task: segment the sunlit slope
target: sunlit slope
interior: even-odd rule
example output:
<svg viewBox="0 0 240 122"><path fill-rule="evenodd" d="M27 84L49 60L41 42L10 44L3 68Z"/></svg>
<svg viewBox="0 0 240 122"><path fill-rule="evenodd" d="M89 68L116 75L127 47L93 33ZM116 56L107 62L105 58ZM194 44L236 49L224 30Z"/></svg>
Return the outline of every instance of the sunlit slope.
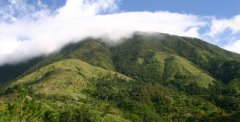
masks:
<svg viewBox="0 0 240 122"><path fill-rule="evenodd" d="M17 85L21 85L21 84L30 86L34 93L39 93L52 94L69 96L80 97L84 97L81 93L81 89L85 89L83 88L94 78L95 78L107 75L111 75L125 79L129 80L129 78L121 74L111 71L109 71L99 67L93 66L87 63L80 60L74 59L65 59L67 60L62 60L43 67L28 75L27 75L13 83L12 86Z"/></svg>
<svg viewBox="0 0 240 122"><path fill-rule="evenodd" d="M155 58L158 63L159 61L159 68L163 67L162 74L161 73L164 82L165 81L175 80L179 79L179 82L184 83L182 84L188 85L192 83L196 83L197 84L201 87L208 88L209 85L213 85L215 84L211 81L215 80L212 77L205 73L200 69L196 68L196 66L189 61L181 57L175 55L163 53L156 53L156 54L153 58L154 60Z"/></svg>

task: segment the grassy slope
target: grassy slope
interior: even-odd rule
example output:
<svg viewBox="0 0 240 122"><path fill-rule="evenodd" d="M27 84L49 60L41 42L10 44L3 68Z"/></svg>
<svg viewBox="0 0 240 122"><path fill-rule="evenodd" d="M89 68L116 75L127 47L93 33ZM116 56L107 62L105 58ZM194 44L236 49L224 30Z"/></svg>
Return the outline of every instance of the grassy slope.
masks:
<svg viewBox="0 0 240 122"><path fill-rule="evenodd" d="M160 67L163 67L162 76L164 79L162 80L174 80L178 76L186 77L185 83L184 81L183 84L187 85L193 83L195 83L204 88L208 88L209 85L213 85L213 82L211 81L215 80L210 76L202 71L195 67L192 63L185 59L175 55L163 53L158 53L153 57L160 63Z"/></svg>
<svg viewBox="0 0 240 122"><path fill-rule="evenodd" d="M68 96L80 97L84 97L81 93L81 89L83 89L93 77L94 78L104 75L102 76L109 75L115 75L119 77L121 77L125 79L129 79L129 78L125 76L118 73L106 70L102 68L93 66L80 60L74 59L67 59L57 62L56 62L39 69L36 71L24 77L19 79L11 85L28 84L32 87L32 88L35 93L39 93L52 94Z"/></svg>

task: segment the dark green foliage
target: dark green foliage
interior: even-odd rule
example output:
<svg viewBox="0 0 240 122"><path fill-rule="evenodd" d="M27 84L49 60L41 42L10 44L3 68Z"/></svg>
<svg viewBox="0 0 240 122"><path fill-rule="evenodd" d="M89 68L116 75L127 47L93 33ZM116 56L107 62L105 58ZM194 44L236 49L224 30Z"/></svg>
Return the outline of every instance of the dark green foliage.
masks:
<svg viewBox="0 0 240 122"><path fill-rule="evenodd" d="M87 108L80 108L78 109L72 109L64 110L64 111L60 113L59 117L59 121L62 122L69 122L67 121L76 122L90 122L95 121L92 119L94 119L93 117Z"/></svg>
<svg viewBox="0 0 240 122"><path fill-rule="evenodd" d="M13 80L19 76L23 74L22 73L29 69L30 68L37 63L41 61L43 57L40 57L33 59L29 61L27 61L23 63L11 65L8 65L0 66L0 84L3 84L4 82Z"/></svg>
<svg viewBox="0 0 240 122"><path fill-rule="evenodd" d="M195 115L199 119L203 117L208 115L197 111L194 107L198 108L207 113L213 111L215 111L210 104L201 99L191 98L193 97L183 95L173 91L163 86L158 83L146 83L137 81L125 82L121 80L111 77L102 77L93 81L94 90L87 90L87 93L91 95L91 96L100 100L107 101L111 106L116 107L123 111L125 113L125 117L133 121L137 120L140 121L162 121L177 120L181 121L192 120ZM181 109L186 110L184 111L193 114L188 116L183 113L181 115ZM126 86L122 89L121 86Z"/></svg>
<svg viewBox="0 0 240 122"><path fill-rule="evenodd" d="M218 60L214 60L210 62L211 66L210 73L212 73L212 74L226 83L227 83L235 79L240 77L240 61L233 60L227 61L223 61L220 59Z"/></svg>
<svg viewBox="0 0 240 122"><path fill-rule="evenodd" d="M55 116L57 115L55 111L52 111L48 110L44 112L43 117L43 121L48 122L54 122L58 120L59 119Z"/></svg>

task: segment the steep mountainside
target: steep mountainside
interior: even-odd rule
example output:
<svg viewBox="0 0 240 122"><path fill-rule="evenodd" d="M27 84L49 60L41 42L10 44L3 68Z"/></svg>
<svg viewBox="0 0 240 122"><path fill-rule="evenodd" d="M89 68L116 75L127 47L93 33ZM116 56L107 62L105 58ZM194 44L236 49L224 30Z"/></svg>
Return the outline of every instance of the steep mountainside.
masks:
<svg viewBox="0 0 240 122"><path fill-rule="evenodd" d="M33 66L38 62L41 61L42 57L38 57L38 58L33 59L29 61L25 62L19 64L9 65L0 66L0 83L3 83L10 80L14 80L16 78L24 72Z"/></svg>
<svg viewBox="0 0 240 122"><path fill-rule="evenodd" d="M226 51L216 46L207 43L198 39L189 38L174 36L158 34L147 35L145 34L137 34L130 39L129 39L123 44L116 47L115 48L116 52L120 51L124 51L125 55L129 55L129 57L134 58L139 55L139 56L143 55L143 51L148 50L152 50L152 52L166 52L170 54L174 54L179 56L188 60L197 66L201 69L204 70L217 79L221 80L225 82L228 82L234 79L239 76L239 72L240 56L237 54ZM123 61L126 58L122 58Z"/></svg>
<svg viewBox="0 0 240 122"><path fill-rule="evenodd" d="M133 121L235 121L239 121L240 105L240 55L227 51L198 39L175 36L165 34L155 33L150 34L146 33L136 32L131 38L123 39L120 44L110 45L99 39L88 38L77 43L73 43L66 46L61 50L45 57L39 57L23 64L15 65L9 65L0 67L0 81L2 82L0 102L0 118L4 121L17 121L21 118L27 121Z"/></svg>

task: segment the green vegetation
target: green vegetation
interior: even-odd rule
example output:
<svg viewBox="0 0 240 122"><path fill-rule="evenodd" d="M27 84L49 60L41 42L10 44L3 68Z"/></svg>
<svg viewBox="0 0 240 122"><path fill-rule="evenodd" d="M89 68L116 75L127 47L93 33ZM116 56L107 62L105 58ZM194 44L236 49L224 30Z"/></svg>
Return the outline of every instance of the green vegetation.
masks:
<svg viewBox="0 0 240 122"><path fill-rule="evenodd" d="M0 122L12 121L29 122L90 122L94 121L99 122L132 122L198 121L239 121L240 111L240 55L226 51L220 48L197 39L174 36L163 34L148 34L139 32L134 34L132 38L126 39L120 44L112 46L106 44L99 40L89 38L81 42L70 44L65 47L60 51L45 57L39 57L23 64L11 66L11 65L0 67L0 82L2 82L0 100ZM13 72L14 68L19 70ZM11 75L5 76L11 72Z"/></svg>

